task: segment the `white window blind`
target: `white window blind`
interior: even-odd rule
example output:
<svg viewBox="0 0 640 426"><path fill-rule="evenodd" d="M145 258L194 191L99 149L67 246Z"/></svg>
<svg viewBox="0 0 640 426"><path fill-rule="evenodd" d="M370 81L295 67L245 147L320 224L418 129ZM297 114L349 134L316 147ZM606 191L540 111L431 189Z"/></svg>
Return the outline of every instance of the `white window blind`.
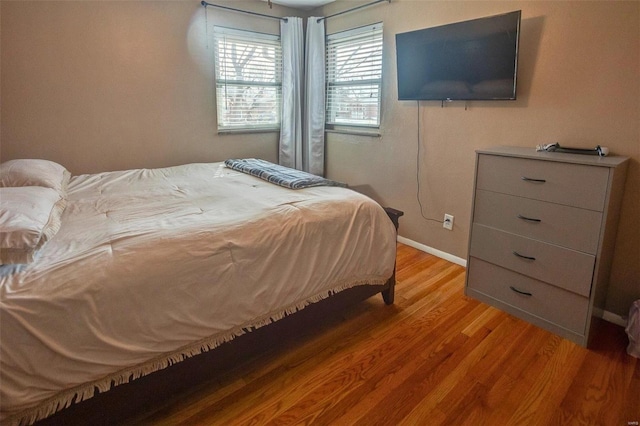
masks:
<svg viewBox="0 0 640 426"><path fill-rule="evenodd" d="M280 129L281 96L282 52L279 36L232 29L216 26L214 29L216 96L219 131L271 129Z"/></svg>
<svg viewBox="0 0 640 426"><path fill-rule="evenodd" d="M380 116L382 68L383 24L379 23L327 36L326 81L326 120L328 125L341 125L375 127L379 127Z"/></svg>

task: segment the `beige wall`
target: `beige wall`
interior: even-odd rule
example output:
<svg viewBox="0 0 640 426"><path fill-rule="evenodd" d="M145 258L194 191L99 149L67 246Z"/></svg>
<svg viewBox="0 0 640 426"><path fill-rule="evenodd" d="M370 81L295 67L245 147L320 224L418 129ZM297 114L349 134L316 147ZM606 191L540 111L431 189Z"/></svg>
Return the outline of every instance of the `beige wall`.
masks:
<svg viewBox="0 0 640 426"><path fill-rule="evenodd" d="M415 241L462 258L466 257L475 149L496 145L528 146L557 141L568 146L607 146L615 153L631 157L607 309L625 316L631 302L640 296L640 2L559 2L419 1L396 0L327 20L328 33L384 20L384 64L382 138L334 134L327 135L327 176L343 181L383 203L405 211L399 234ZM212 53L205 40L214 24L278 33L278 22L210 8L206 16L198 1L1 1L1 65L0 158L37 157L61 161L75 174L136 167L154 167L201 161L215 161L234 156L252 156L277 160L277 133L217 136L212 71ZM439 102L397 102L395 59L395 33L515 10L523 13L518 95L518 101L451 103L442 108ZM316 12L293 11L252 1L234 1L232 6L281 16L334 13L360 3L340 0ZM443 230L441 224L423 219L416 198L416 161L420 159L420 193L424 216L440 220L445 212L455 216L454 231Z"/></svg>
<svg viewBox="0 0 640 426"><path fill-rule="evenodd" d="M213 78L213 50L207 47L207 37L211 38L214 24L279 34L279 22L211 8L205 9L196 1L1 1L1 5L1 91L2 95L0 156L3 161L18 157L39 157L61 162L75 174L118 169L167 166L190 162L218 161L231 157L254 156L277 161L278 132L243 135L217 135ZM252 1L235 1L234 6L263 11L263 5ZM281 8L271 14L293 12Z"/></svg>
<svg viewBox="0 0 640 426"><path fill-rule="evenodd" d="M411 240L466 259L473 183L475 150L494 145L514 145L534 148L538 144L558 142L567 146L587 147L606 146L614 153L631 157L607 309L625 316L632 301L640 297L640 2L536 1L532 2L424 1L395 0L326 21L328 33L381 21L384 21L383 109L381 138L327 134L327 171L329 177L348 182L387 205L403 210L406 214L401 220L400 234ZM500 102L453 102L442 107L440 102L397 101L395 46L396 33L506 12L522 9L522 25L518 79L518 101ZM443 230L442 224L424 219L417 201L416 159L420 161L420 194L424 216L441 221L445 212L455 216L454 231ZM324 7L324 15L346 8L346 1ZM418 158L418 134L421 146Z"/></svg>

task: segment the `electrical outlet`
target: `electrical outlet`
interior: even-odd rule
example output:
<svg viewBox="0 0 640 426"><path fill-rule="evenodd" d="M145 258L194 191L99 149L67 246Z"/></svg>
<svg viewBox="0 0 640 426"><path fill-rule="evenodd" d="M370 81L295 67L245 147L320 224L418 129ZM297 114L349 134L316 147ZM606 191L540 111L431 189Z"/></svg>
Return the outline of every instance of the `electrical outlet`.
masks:
<svg viewBox="0 0 640 426"><path fill-rule="evenodd" d="M453 215L445 214L444 217L443 224L443 228L450 230L452 230L453 229L454 217Z"/></svg>

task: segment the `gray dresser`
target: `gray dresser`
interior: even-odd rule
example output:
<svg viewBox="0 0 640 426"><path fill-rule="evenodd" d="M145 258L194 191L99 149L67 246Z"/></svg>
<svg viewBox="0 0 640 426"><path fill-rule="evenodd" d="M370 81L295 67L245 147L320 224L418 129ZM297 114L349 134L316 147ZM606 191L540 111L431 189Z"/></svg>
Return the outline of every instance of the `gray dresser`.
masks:
<svg viewBox="0 0 640 426"><path fill-rule="evenodd" d="M602 316L605 302L628 159L617 156L604 157L559 153L536 152L533 148L498 147L476 152L476 168L465 294L489 304L586 347L595 325L593 318Z"/></svg>

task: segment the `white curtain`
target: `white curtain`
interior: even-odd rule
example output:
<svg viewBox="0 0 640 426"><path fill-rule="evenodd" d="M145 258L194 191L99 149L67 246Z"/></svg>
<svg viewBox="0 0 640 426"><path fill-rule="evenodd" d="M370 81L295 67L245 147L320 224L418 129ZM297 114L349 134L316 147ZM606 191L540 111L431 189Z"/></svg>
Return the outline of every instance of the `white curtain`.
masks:
<svg viewBox="0 0 640 426"><path fill-rule="evenodd" d="M318 17L310 17L307 21L306 50L304 43L304 37L301 18L288 17L286 21L281 21L281 35L283 68L282 85L282 111L279 153L279 164L306 171L320 176L324 176L324 134L325 112L325 40L324 21L318 22Z"/></svg>
<svg viewBox="0 0 640 426"><path fill-rule="evenodd" d="M308 17L307 22L305 61L305 98L303 114L303 170L320 176L324 176L325 136L324 128L325 124L325 31L324 20L318 21L318 17Z"/></svg>
<svg viewBox="0 0 640 426"><path fill-rule="evenodd" d="M282 66L283 70L282 81L282 108L279 150L279 163L290 168L303 169L303 128L302 119L304 68L304 40L302 18L294 17L287 17L286 21L281 19Z"/></svg>

